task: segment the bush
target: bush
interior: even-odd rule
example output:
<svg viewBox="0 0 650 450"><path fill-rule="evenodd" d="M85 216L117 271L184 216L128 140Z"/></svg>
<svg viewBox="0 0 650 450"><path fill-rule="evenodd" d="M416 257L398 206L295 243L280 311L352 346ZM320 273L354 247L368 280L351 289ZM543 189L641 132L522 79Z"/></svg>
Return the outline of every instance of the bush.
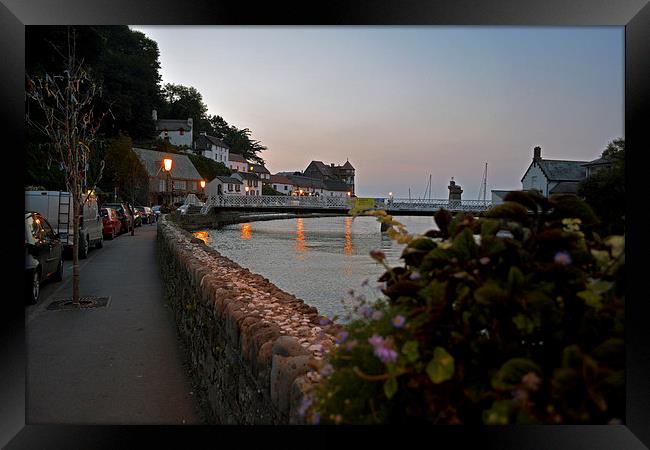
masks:
<svg viewBox="0 0 650 450"><path fill-rule="evenodd" d="M414 237L385 212L374 213L389 226L389 236L407 244L403 252L404 266L389 267L382 252L374 251L370 255L387 268L381 279L384 298L371 305L359 299L325 364L320 367L321 381L306 398L302 412L311 423L357 423L512 424L546 423L550 424L619 423L624 414L624 363L623 340L624 300L624 236L613 236L603 239L589 230L595 219L589 207L574 196L559 196L551 201L535 193L517 193L508 196L505 203L495 207L480 218L440 211L434 216L438 229Z"/></svg>

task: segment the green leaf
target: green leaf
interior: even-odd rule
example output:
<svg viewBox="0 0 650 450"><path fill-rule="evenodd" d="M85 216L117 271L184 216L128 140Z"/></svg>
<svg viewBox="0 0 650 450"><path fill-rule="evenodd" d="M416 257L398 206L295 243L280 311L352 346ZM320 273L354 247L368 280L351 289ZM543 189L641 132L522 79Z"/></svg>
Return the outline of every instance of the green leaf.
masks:
<svg viewBox="0 0 650 450"><path fill-rule="evenodd" d="M418 345L418 341L412 340L405 343L402 348L402 352L406 357L408 361L412 363L418 360L419 356Z"/></svg>
<svg viewBox="0 0 650 450"><path fill-rule="evenodd" d="M511 266L508 275L508 288L510 292L515 291L522 287L525 279L523 274L519 268L515 266Z"/></svg>
<svg viewBox="0 0 650 450"><path fill-rule="evenodd" d="M530 372L533 372L541 376L541 369L535 362L527 358L512 358L502 365L492 379L492 385L495 389L502 390L509 390L514 388L522 382L523 376Z"/></svg>
<svg viewBox="0 0 650 450"><path fill-rule="evenodd" d="M462 260L467 260L476 257L477 253L477 246L470 228L465 228L454 237L452 244L457 256Z"/></svg>
<svg viewBox="0 0 650 450"><path fill-rule="evenodd" d="M490 305L503 302L507 299L507 295L506 291L502 289L496 281L489 280L482 286L475 291L474 296L478 303L486 305Z"/></svg>
<svg viewBox="0 0 650 450"><path fill-rule="evenodd" d="M511 412L513 408L511 400L498 400L493 403L492 407L488 410L483 410L483 423L490 425L506 425L509 423L509 419Z"/></svg>
<svg viewBox="0 0 650 450"><path fill-rule="evenodd" d="M398 389L398 386L396 378L394 376L385 381L385 382L383 386L384 392L387 398L390 399L394 396Z"/></svg>
<svg viewBox="0 0 650 450"><path fill-rule="evenodd" d="M438 280L433 280L430 284L420 290L418 294L424 299L425 299L427 304L431 306L436 306L440 305L445 301L445 297L447 286L447 282L442 282Z"/></svg>
<svg viewBox="0 0 650 450"><path fill-rule="evenodd" d="M532 334L540 325L540 319L538 318L532 319L522 314L518 314L512 319L518 329L523 332L527 334Z"/></svg>
<svg viewBox="0 0 650 450"><path fill-rule="evenodd" d="M454 358L442 347L434 347L434 356L427 366L426 371L429 377L433 383L438 384L443 382L452 378L455 368Z"/></svg>
<svg viewBox="0 0 650 450"><path fill-rule="evenodd" d="M498 220L490 219L480 219L481 228L480 231L481 237L482 239L487 236L495 236L500 228L500 223Z"/></svg>
<svg viewBox="0 0 650 450"><path fill-rule="evenodd" d="M585 304L593 308L598 311L602 308L602 297L590 289L581 291L576 294L577 296L585 301Z"/></svg>

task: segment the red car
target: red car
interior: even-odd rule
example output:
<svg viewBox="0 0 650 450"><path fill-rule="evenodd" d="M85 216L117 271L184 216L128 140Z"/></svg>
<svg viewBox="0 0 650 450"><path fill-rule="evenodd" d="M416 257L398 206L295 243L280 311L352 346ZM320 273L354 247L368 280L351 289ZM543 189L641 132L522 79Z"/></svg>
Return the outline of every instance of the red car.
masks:
<svg viewBox="0 0 650 450"><path fill-rule="evenodd" d="M105 207L100 209L100 216L102 217L103 225L103 233L105 238L110 239L114 239L120 232L122 227L122 223L119 218L118 214L116 210L112 208Z"/></svg>

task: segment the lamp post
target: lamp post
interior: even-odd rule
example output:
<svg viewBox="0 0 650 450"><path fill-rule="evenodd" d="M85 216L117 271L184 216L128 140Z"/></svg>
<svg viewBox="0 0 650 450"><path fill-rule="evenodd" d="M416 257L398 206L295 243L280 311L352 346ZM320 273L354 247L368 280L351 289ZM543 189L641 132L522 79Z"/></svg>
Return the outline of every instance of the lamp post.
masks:
<svg viewBox="0 0 650 450"><path fill-rule="evenodd" d="M249 195L249 191L250 189L247 185L245 188L246 195Z"/></svg>
<svg viewBox="0 0 650 450"><path fill-rule="evenodd" d="M205 195L204 191L206 184L205 180L200 180L199 183L200 187L202 192L201 193L202 199L205 200Z"/></svg>
<svg viewBox="0 0 650 450"><path fill-rule="evenodd" d="M171 210L172 197L173 195L173 186L171 186L172 183L171 172L173 164L173 160L170 158L165 158L163 161L163 170L167 173L167 177L168 181L166 184L166 189L169 193L169 206Z"/></svg>

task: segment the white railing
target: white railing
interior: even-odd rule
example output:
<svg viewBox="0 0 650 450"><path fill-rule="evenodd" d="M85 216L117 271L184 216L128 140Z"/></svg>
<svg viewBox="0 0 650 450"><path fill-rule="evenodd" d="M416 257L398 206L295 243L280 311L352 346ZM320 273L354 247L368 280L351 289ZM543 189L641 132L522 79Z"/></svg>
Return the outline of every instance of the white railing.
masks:
<svg viewBox="0 0 650 450"><path fill-rule="evenodd" d="M200 201L196 195L192 193L189 193L186 198L184 202L184 205L200 206L204 206L204 202Z"/></svg>
<svg viewBox="0 0 650 450"><path fill-rule="evenodd" d="M221 208L244 208L248 209L261 208L295 209L300 208L333 209L352 209L356 203L357 198L316 196L228 196L210 195L202 207L201 214L207 214L212 207ZM489 209L492 205L490 201L474 200L466 200L456 201L432 199L394 199L374 199L374 206L370 209L381 209L389 211L430 211L434 212L442 208L453 211L481 212Z"/></svg>

